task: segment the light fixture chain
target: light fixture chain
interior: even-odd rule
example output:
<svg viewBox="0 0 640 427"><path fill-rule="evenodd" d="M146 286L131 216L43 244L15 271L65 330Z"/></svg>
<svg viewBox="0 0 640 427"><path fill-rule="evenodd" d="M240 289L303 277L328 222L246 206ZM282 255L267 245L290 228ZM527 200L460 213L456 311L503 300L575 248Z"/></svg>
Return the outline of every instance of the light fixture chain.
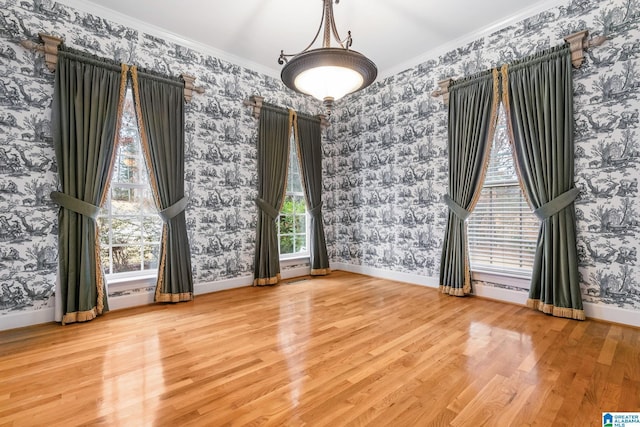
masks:
<svg viewBox="0 0 640 427"><path fill-rule="evenodd" d="M332 0L324 0L324 33L323 48L330 48L330 42L331 30L335 31L335 27L333 24L333 7Z"/></svg>
<svg viewBox="0 0 640 427"><path fill-rule="evenodd" d="M337 42L340 46L340 47L344 49L348 49L352 44L351 32L348 30L348 35L345 39L341 39L341 38L337 30L337 25L336 27L332 6L331 9L330 19L331 23L330 26L334 37ZM335 0L335 3L338 4L340 0ZM329 38L325 33L325 39ZM327 47L329 46L324 46Z"/></svg>

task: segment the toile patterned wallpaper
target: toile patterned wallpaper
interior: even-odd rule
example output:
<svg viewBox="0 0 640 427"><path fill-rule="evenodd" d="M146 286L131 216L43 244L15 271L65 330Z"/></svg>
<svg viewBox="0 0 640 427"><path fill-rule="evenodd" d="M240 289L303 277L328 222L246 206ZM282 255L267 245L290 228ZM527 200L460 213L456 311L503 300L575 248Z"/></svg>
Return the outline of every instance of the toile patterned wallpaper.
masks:
<svg viewBox="0 0 640 427"><path fill-rule="evenodd" d="M581 284L585 301L640 311L640 268L637 261L640 228L638 182L640 175L640 0L573 0L441 55L379 82L339 103L325 141L325 220L330 256L333 261L434 277L438 277L442 240L446 219L446 208L441 199L447 190L447 111L440 100L430 96L438 81L448 77L462 77L506 63L560 43L564 36L583 29L609 37L604 45L590 51L582 68L574 71L576 154L576 184L583 191L576 205Z"/></svg>
<svg viewBox="0 0 640 427"><path fill-rule="evenodd" d="M253 199L256 195L256 122L242 102L253 94L264 96L267 101L314 114L316 106L308 99L285 89L280 80L253 71L49 0L0 0L0 315L22 310L36 310L52 305L57 263L57 206L50 201L49 194L57 186L57 170L51 135L50 108L53 90L53 74L46 69L43 55L25 50L18 42L23 39L36 39L39 31L62 37L69 46L129 64L134 64L170 75L178 75L184 72L197 76L196 84L207 89L204 95L195 95L186 108L186 189L191 199L187 212L195 284L253 274L256 209Z"/></svg>
<svg viewBox="0 0 640 427"><path fill-rule="evenodd" d="M640 310L640 273L636 251L640 228L637 181L640 174L640 0L573 0L399 73L339 102L324 136L324 209L330 260L437 278L446 211L441 199L447 188L446 110L441 101L429 96L439 80L452 76L459 77L505 63L559 43L565 35L586 28L609 37L606 44L590 52L582 68L574 71L577 185L584 191L577 203L580 270L585 301ZM17 42L44 32L62 37L69 46L176 76L184 71L196 76L207 93L195 96L186 109L186 182L191 199L187 216L196 284L252 274L255 217L256 157L255 140L257 124L241 101L256 93L270 102L316 114L319 104L286 90L279 80L49 0L0 0L0 315L51 307L57 261L56 225L58 208L49 201L48 193L56 187L56 163L51 139L50 106L54 76L46 69L42 56L23 49Z"/></svg>

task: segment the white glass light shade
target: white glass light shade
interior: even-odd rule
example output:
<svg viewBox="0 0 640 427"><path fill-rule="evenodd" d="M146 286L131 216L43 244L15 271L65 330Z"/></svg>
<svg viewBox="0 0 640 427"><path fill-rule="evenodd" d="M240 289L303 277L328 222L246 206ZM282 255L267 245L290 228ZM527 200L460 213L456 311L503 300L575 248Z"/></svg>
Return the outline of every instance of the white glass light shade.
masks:
<svg viewBox="0 0 640 427"><path fill-rule="evenodd" d="M299 91L312 96L321 101L328 97L337 100L348 94L357 90L362 86L364 80L361 74L352 69L336 66L321 66L303 71L295 78L294 85Z"/></svg>

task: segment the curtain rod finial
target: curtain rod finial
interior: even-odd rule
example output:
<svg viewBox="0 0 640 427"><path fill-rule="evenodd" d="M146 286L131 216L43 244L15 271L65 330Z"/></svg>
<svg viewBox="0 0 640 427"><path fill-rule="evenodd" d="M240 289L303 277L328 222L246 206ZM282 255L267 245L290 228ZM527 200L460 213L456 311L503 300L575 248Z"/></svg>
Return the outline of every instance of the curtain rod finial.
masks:
<svg viewBox="0 0 640 427"><path fill-rule="evenodd" d="M601 36L596 36L591 38L588 42L588 48L601 46L607 40L606 36L599 35Z"/></svg>

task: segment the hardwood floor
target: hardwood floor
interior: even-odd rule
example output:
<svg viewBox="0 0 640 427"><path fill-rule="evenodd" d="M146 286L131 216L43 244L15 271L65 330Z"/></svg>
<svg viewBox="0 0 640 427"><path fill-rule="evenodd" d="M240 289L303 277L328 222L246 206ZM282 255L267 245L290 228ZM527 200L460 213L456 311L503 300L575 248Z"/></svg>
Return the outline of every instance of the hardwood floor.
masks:
<svg viewBox="0 0 640 427"><path fill-rule="evenodd" d="M197 297L194 302L175 305L156 305L109 313L89 323L63 326L48 324L0 333L0 425L197 425L424 426L433 425L476 426L485 425L600 426L602 411L640 411L640 329L591 321L582 322L550 317L523 307L474 298L458 298L441 295L437 290L342 272L333 272L330 276L299 281L268 288L242 288Z"/></svg>

